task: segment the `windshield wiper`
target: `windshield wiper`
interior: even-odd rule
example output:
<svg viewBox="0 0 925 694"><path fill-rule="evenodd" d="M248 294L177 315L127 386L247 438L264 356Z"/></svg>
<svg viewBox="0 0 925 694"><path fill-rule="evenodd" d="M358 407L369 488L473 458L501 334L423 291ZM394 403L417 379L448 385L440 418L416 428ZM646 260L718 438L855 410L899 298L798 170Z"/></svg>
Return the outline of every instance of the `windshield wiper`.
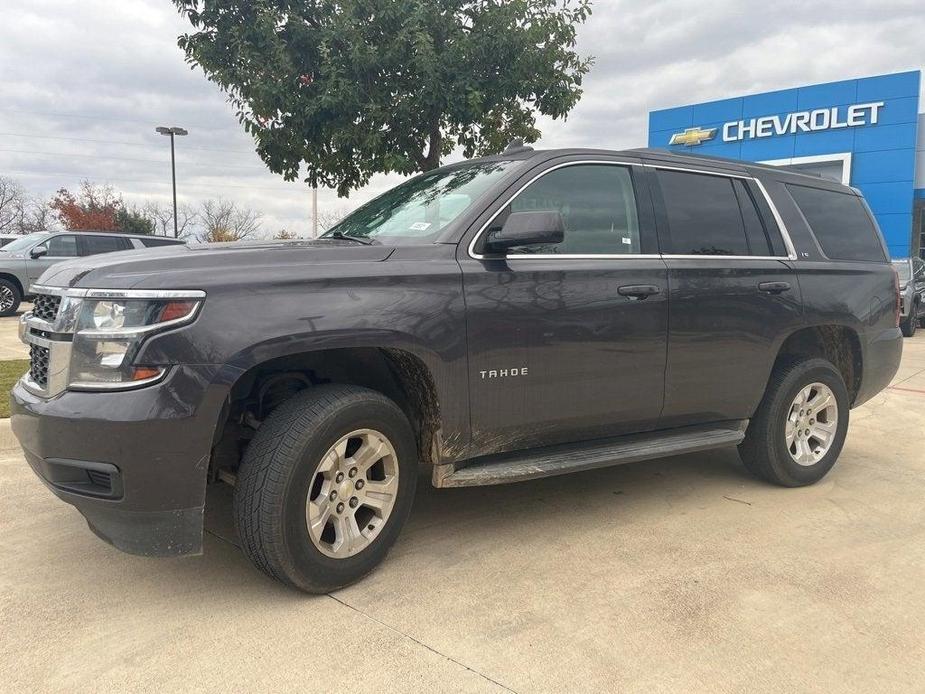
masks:
<svg viewBox="0 0 925 694"><path fill-rule="evenodd" d="M334 231L329 234L321 237L322 239L326 238L330 238L353 241L365 245L379 245L379 242L368 238L344 234L343 232L338 231Z"/></svg>

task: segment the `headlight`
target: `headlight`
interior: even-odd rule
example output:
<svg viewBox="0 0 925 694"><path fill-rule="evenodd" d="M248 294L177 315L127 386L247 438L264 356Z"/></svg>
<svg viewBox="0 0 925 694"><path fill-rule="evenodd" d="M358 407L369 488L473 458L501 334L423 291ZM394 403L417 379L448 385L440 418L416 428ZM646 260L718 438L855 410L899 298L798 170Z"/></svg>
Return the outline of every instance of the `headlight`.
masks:
<svg viewBox="0 0 925 694"><path fill-rule="evenodd" d="M156 366L134 365L134 361L144 339L154 333L191 322L195 317L205 295L201 292L176 292L165 298L152 291L152 298L87 297L82 302L77 320L71 355L69 389L99 389L137 386L157 380L167 371L164 367Z"/></svg>

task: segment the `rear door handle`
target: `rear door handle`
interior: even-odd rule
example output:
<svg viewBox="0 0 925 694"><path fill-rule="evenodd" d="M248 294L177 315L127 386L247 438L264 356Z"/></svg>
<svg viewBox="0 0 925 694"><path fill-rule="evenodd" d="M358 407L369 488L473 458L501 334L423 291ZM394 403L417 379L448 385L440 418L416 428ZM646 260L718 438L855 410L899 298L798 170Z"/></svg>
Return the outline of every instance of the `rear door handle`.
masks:
<svg viewBox="0 0 925 694"><path fill-rule="evenodd" d="M758 284L758 290L772 294L779 294L791 289L790 283L783 281L771 281L767 282L762 282Z"/></svg>
<svg viewBox="0 0 925 694"><path fill-rule="evenodd" d="M618 293L622 296L628 297L632 300L644 300L650 296L659 294L661 291L660 287L653 285L625 285L618 288Z"/></svg>

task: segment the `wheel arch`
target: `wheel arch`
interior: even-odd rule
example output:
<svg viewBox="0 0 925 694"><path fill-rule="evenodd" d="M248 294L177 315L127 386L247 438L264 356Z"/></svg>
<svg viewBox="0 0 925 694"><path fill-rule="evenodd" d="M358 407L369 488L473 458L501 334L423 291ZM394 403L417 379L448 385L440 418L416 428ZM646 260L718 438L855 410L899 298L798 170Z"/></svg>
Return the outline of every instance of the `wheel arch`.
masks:
<svg viewBox="0 0 925 694"><path fill-rule="evenodd" d="M779 349L772 369L772 373L785 363L797 359L819 357L830 361L840 372L847 388L852 407L860 390L863 371L863 354L860 337L852 327L839 324L820 324L800 328L786 337Z"/></svg>
<svg viewBox="0 0 925 694"><path fill-rule="evenodd" d="M420 355L405 348L393 346L344 347L322 348L285 354L267 358L239 371L230 386L228 397L214 432L211 474L216 475L220 469L236 467L243 449L255 429L270 412L297 392L320 384L335 383L362 386L381 393L395 402L407 416L414 429L420 462L433 463L439 457L442 422L441 402L432 370Z"/></svg>

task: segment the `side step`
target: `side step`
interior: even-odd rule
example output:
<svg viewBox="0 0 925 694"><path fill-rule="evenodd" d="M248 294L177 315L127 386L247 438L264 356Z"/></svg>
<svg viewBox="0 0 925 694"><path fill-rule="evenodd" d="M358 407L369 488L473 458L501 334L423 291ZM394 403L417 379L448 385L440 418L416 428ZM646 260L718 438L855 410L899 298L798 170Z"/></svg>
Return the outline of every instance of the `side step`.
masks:
<svg viewBox="0 0 925 694"><path fill-rule="evenodd" d="M639 461L701 451L741 443L749 420L739 420L700 426L612 438L481 457L453 464L434 466L433 485L440 488L480 486L504 484Z"/></svg>

